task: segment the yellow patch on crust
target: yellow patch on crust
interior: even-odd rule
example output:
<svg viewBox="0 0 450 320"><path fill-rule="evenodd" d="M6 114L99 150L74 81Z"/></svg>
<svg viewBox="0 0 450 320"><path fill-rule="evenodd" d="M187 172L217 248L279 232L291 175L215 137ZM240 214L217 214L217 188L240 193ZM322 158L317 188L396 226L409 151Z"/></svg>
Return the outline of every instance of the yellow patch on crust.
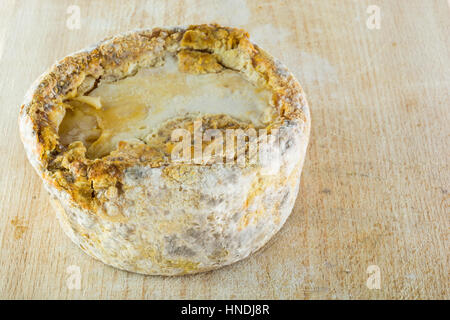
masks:
<svg viewBox="0 0 450 320"><path fill-rule="evenodd" d="M134 259L133 265L138 265L136 260L149 260L155 265L164 270L166 268L170 269L175 268L183 270L180 274L185 274L192 273L199 270L199 263L184 259L170 259L163 257L160 251L152 247L140 247L136 249L140 251L140 255Z"/></svg>
<svg viewBox="0 0 450 320"><path fill-rule="evenodd" d="M188 50L183 50L178 53L178 67L180 71L193 74L197 74L214 73L218 72L224 69L217 61L216 57L211 54L203 52Z"/></svg>

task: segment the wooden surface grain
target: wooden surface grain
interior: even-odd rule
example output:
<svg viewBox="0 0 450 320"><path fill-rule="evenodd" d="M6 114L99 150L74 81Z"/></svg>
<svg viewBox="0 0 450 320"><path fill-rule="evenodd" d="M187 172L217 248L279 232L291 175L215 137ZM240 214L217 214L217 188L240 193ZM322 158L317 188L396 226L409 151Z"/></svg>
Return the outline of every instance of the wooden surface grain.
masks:
<svg viewBox="0 0 450 320"><path fill-rule="evenodd" d="M13 299L65 298L160 299L180 298L259 299L365 299L398 298L449 299L449 232L450 38L450 10L448 1L397 0L243 1L60 1L24 1L2 0L0 4L0 130L0 298ZM298 198L293 213L282 230L263 250L243 261L217 271L199 275L173 278L144 276L113 269L89 257L81 251L62 233L40 180L27 161L18 133L17 116L24 94L34 79L57 59L116 33L136 28L214 22L246 28L255 41L285 63L300 80L308 96L312 113L312 134ZM369 29L366 24L369 5L379 6L381 15L380 29ZM380 268L380 289L369 289L366 283L370 264ZM80 7L80 29L69 28L67 20L72 17L71 4ZM79 267L82 282L79 289L69 287L71 266Z"/></svg>

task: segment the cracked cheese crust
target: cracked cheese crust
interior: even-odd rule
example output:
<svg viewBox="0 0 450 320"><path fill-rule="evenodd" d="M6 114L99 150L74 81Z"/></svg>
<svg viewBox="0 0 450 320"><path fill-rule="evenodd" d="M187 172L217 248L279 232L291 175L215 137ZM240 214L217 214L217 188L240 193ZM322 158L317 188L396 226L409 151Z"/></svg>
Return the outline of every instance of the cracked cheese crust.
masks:
<svg viewBox="0 0 450 320"><path fill-rule="evenodd" d="M107 264L130 271L147 274L172 275L195 273L214 269L240 260L262 247L282 226L291 212L298 190L301 171L309 138L310 122L308 106L301 87L293 76L283 65L250 41L246 31L212 24L172 28L135 31L107 39L87 50L70 55L58 62L39 78L29 91L20 112L19 121L21 135L29 160L43 180L46 188L50 193L61 224L67 235L87 253ZM265 127L269 130L283 129L280 144L281 161L277 166L277 174L266 175L264 166L256 165L213 164L207 165L173 164L161 157L157 150L146 145L121 141L116 149L105 156L94 158L86 156L86 146L81 140L64 145L58 131L68 109L68 101L75 99L95 106L97 102L87 95L102 81L114 82L134 75L142 68L163 66L168 55L176 57L179 71L195 75L221 72L226 69L236 72L255 85L271 92L270 104L274 112Z"/></svg>

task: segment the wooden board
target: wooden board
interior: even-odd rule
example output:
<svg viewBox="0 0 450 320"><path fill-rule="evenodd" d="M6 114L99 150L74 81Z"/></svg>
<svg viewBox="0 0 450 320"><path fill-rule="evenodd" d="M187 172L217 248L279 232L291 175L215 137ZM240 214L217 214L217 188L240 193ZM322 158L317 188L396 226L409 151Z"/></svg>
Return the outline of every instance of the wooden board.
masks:
<svg viewBox="0 0 450 320"><path fill-rule="evenodd" d="M450 38L450 10L448 1L397 0L243 1L83 1L69 0L22 1L2 0L0 6L0 101L1 105L0 174L0 298L13 299L67 298L162 299L181 298L258 299L365 299L398 298L449 299L449 232ZM116 33L136 28L210 22L247 28L255 41L285 63L300 80L308 96L312 112L312 134L299 195L293 213L282 230L265 249L243 261L217 271L199 275L173 278L144 276L116 270L90 258L76 247L63 233L49 204L49 198L27 160L18 134L17 119L19 106L30 83L57 59ZM379 29L367 28L368 6L376 3L380 9L381 19ZM367 287L369 265L379 266L380 290ZM80 267L81 289L71 289L67 282L72 273L70 266ZM80 8L80 29L74 27L72 4Z"/></svg>

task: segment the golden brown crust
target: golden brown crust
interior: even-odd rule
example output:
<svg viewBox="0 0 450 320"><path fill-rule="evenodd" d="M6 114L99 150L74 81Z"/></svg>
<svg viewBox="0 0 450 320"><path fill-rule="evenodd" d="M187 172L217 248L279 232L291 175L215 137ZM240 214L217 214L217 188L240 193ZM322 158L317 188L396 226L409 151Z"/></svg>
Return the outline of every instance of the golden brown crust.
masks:
<svg viewBox="0 0 450 320"><path fill-rule="evenodd" d="M215 56L211 54L204 52L192 50L181 50L178 54L179 70L182 72L197 74L211 73L218 72L225 68L219 64Z"/></svg>
<svg viewBox="0 0 450 320"><path fill-rule="evenodd" d="M250 78L256 78L260 84L270 89L273 93L273 104L279 116L273 122L279 124L286 120L307 122L307 112L302 112L306 105L301 87L292 75L264 51L250 42L249 36L244 30L223 27L215 24L189 26L185 28L162 29L158 28L148 31L137 31L104 40L92 49L74 54L61 60L42 76L28 99L21 108L21 117L32 126L31 133L37 162L48 182L60 189L65 189L75 202L88 209L95 208L100 200L96 196L98 191L117 186L120 182L124 169L142 162L142 155L155 150L143 150L145 146L134 147L119 145L119 149L104 158L92 160L86 158L86 148L80 143L73 143L66 147L60 143L58 133L64 101L93 88L100 79L116 80L131 75L141 66L156 66L163 61L165 52L178 53L180 71L198 74L219 71L226 67L244 73ZM153 161L149 166L158 166ZM127 148L126 152L120 152Z"/></svg>

